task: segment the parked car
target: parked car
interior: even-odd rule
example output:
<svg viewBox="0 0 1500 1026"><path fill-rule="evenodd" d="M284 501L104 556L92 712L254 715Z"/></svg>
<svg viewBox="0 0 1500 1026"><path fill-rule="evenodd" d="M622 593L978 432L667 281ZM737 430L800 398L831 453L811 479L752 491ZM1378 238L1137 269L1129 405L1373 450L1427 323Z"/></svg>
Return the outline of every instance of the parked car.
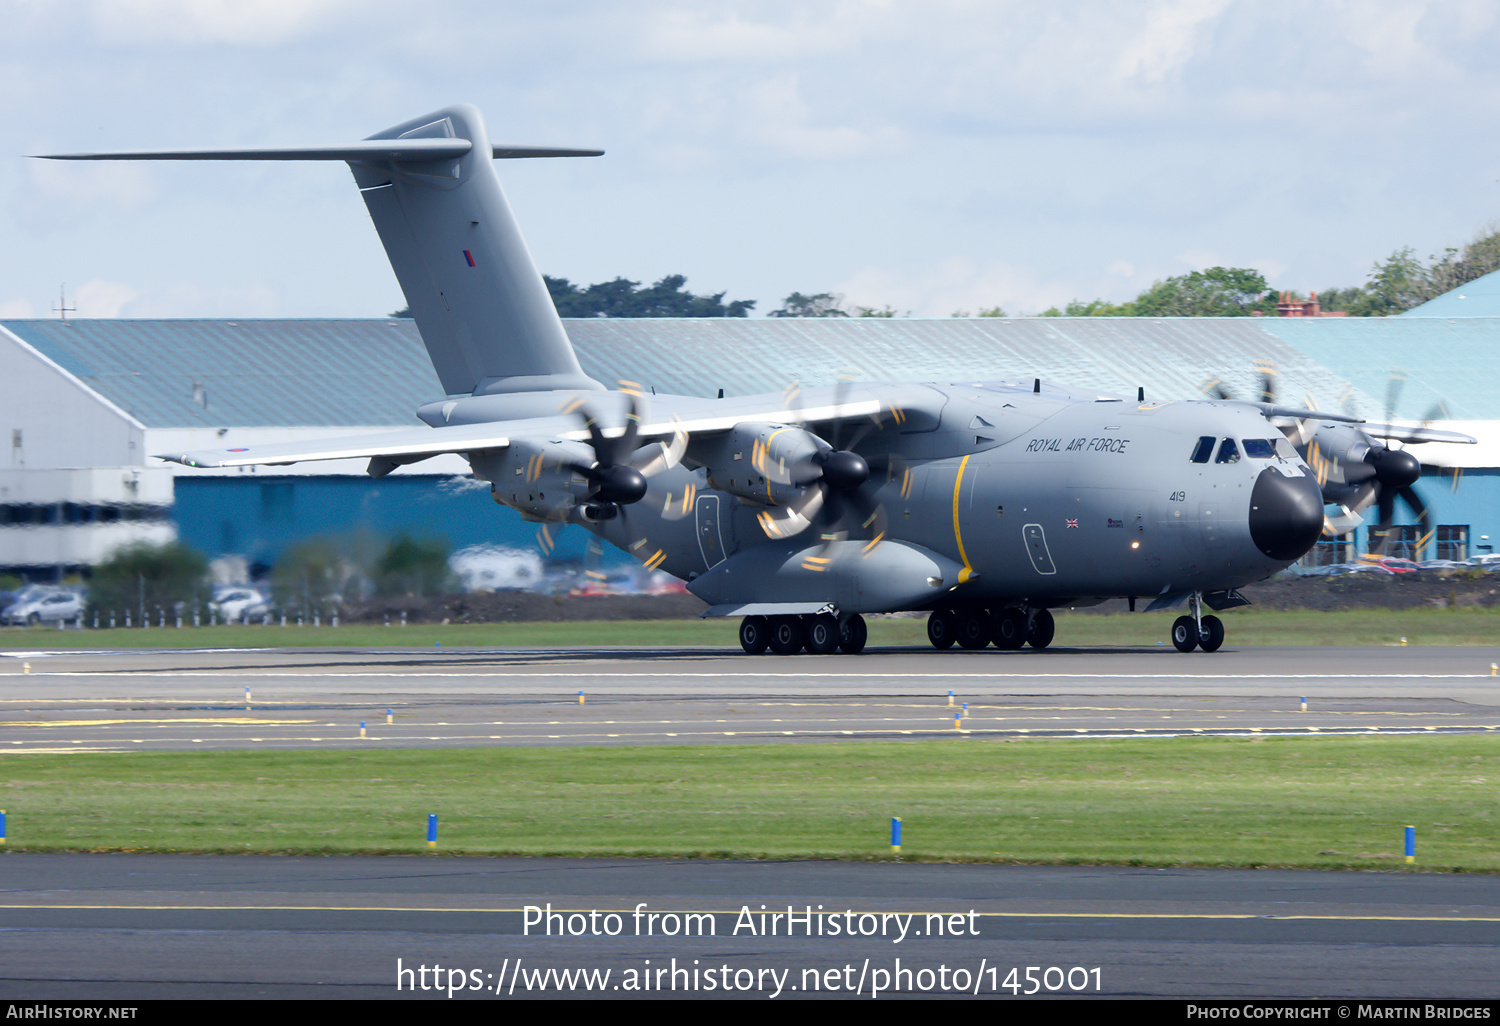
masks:
<svg viewBox="0 0 1500 1026"><path fill-rule="evenodd" d="M210 608L223 622L238 622L244 619L256 620L271 612L271 605L268 597L255 588L244 586L226 588L221 590L210 604Z"/></svg>
<svg viewBox="0 0 1500 1026"><path fill-rule="evenodd" d="M84 594L76 591L52 591L25 597L6 608L0 618L7 625L36 625L43 622L55 622L61 620L72 620L82 615L86 604Z"/></svg>

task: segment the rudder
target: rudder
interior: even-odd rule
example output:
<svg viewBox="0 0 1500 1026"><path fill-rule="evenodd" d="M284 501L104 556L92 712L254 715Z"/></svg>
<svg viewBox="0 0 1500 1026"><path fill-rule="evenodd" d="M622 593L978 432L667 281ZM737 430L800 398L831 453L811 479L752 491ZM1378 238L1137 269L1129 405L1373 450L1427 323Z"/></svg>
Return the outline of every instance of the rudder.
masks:
<svg viewBox="0 0 1500 1026"><path fill-rule="evenodd" d="M546 390L596 390L603 387L583 373L507 202L493 165L494 153L479 111L471 105L455 105L377 133L370 140L467 138L472 146L459 157L420 161L350 161L350 165L444 389L450 394L489 394Z"/></svg>

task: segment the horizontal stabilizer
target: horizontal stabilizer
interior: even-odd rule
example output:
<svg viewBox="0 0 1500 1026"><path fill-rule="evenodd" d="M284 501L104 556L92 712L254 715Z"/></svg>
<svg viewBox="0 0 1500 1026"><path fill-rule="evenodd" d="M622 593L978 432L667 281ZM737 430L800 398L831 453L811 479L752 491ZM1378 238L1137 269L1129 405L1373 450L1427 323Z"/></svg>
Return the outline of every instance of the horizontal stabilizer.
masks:
<svg viewBox="0 0 1500 1026"><path fill-rule="evenodd" d="M458 158L472 150L472 141L460 138L437 138L433 139L395 139L368 141L332 146L172 150L113 151L36 155L42 159L67 160L264 160L297 161L423 162ZM540 157L589 157L603 155L603 150L590 149L494 144L491 152L494 159L510 159Z"/></svg>
<svg viewBox="0 0 1500 1026"><path fill-rule="evenodd" d="M561 390L598 391L604 387L583 373L505 198L491 158L599 156L603 150L490 143L480 112L470 105L457 105L401 123L360 141L328 146L185 149L49 154L44 159L72 160L287 161L343 161L349 165L446 394L493 394Z"/></svg>

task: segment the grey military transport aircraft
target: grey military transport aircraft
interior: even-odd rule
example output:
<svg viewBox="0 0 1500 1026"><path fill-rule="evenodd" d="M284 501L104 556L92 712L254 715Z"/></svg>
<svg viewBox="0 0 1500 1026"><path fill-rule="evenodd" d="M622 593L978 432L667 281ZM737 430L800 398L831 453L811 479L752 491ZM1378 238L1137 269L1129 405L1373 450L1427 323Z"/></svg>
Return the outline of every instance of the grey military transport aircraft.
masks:
<svg viewBox="0 0 1500 1026"><path fill-rule="evenodd" d="M866 644L865 613L928 610L928 635L935 648L1046 648L1054 638L1053 610L1122 596L1151 610L1189 604L1170 631L1176 649L1217 651L1226 637L1221 619L1204 612L1246 604L1236 589L1288 567L1316 542L1326 522L1320 482L1278 425L1302 421L1358 423L1354 418L1246 401L1167 401L1062 389L1039 380L942 383L850 383L762 396L711 398L653 395L630 382L613 391L584 375L503 195L493 158L599 156L599 151L491 144L477 108L459 104L400 124L360 142L326 147L66 154L56 159L335 160L349 163L447 396L415 411L428 427L299 445L266 445L163 455L191 467L231 467L359 457L374 477L438 454L459 453L491 487L493 499L540 523L544 546L554 525L575 524L678 577L720 617L741 616L740 641L749 653L859 653Z"/></svg>

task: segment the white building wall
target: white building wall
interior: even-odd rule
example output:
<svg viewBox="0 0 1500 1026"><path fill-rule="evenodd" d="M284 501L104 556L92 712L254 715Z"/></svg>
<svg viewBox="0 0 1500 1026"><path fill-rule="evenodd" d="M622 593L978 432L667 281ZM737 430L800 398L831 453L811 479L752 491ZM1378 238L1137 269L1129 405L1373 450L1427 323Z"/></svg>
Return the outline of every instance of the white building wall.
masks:
<svg viewBox="0 0 1500 1026"><path fill-rule="evenodd" d="M71 374L14 335L4 331L6 344L0 345L0 441L0 469L27 470L95 466L144 466L145 426L103 398Z"/></svg>

